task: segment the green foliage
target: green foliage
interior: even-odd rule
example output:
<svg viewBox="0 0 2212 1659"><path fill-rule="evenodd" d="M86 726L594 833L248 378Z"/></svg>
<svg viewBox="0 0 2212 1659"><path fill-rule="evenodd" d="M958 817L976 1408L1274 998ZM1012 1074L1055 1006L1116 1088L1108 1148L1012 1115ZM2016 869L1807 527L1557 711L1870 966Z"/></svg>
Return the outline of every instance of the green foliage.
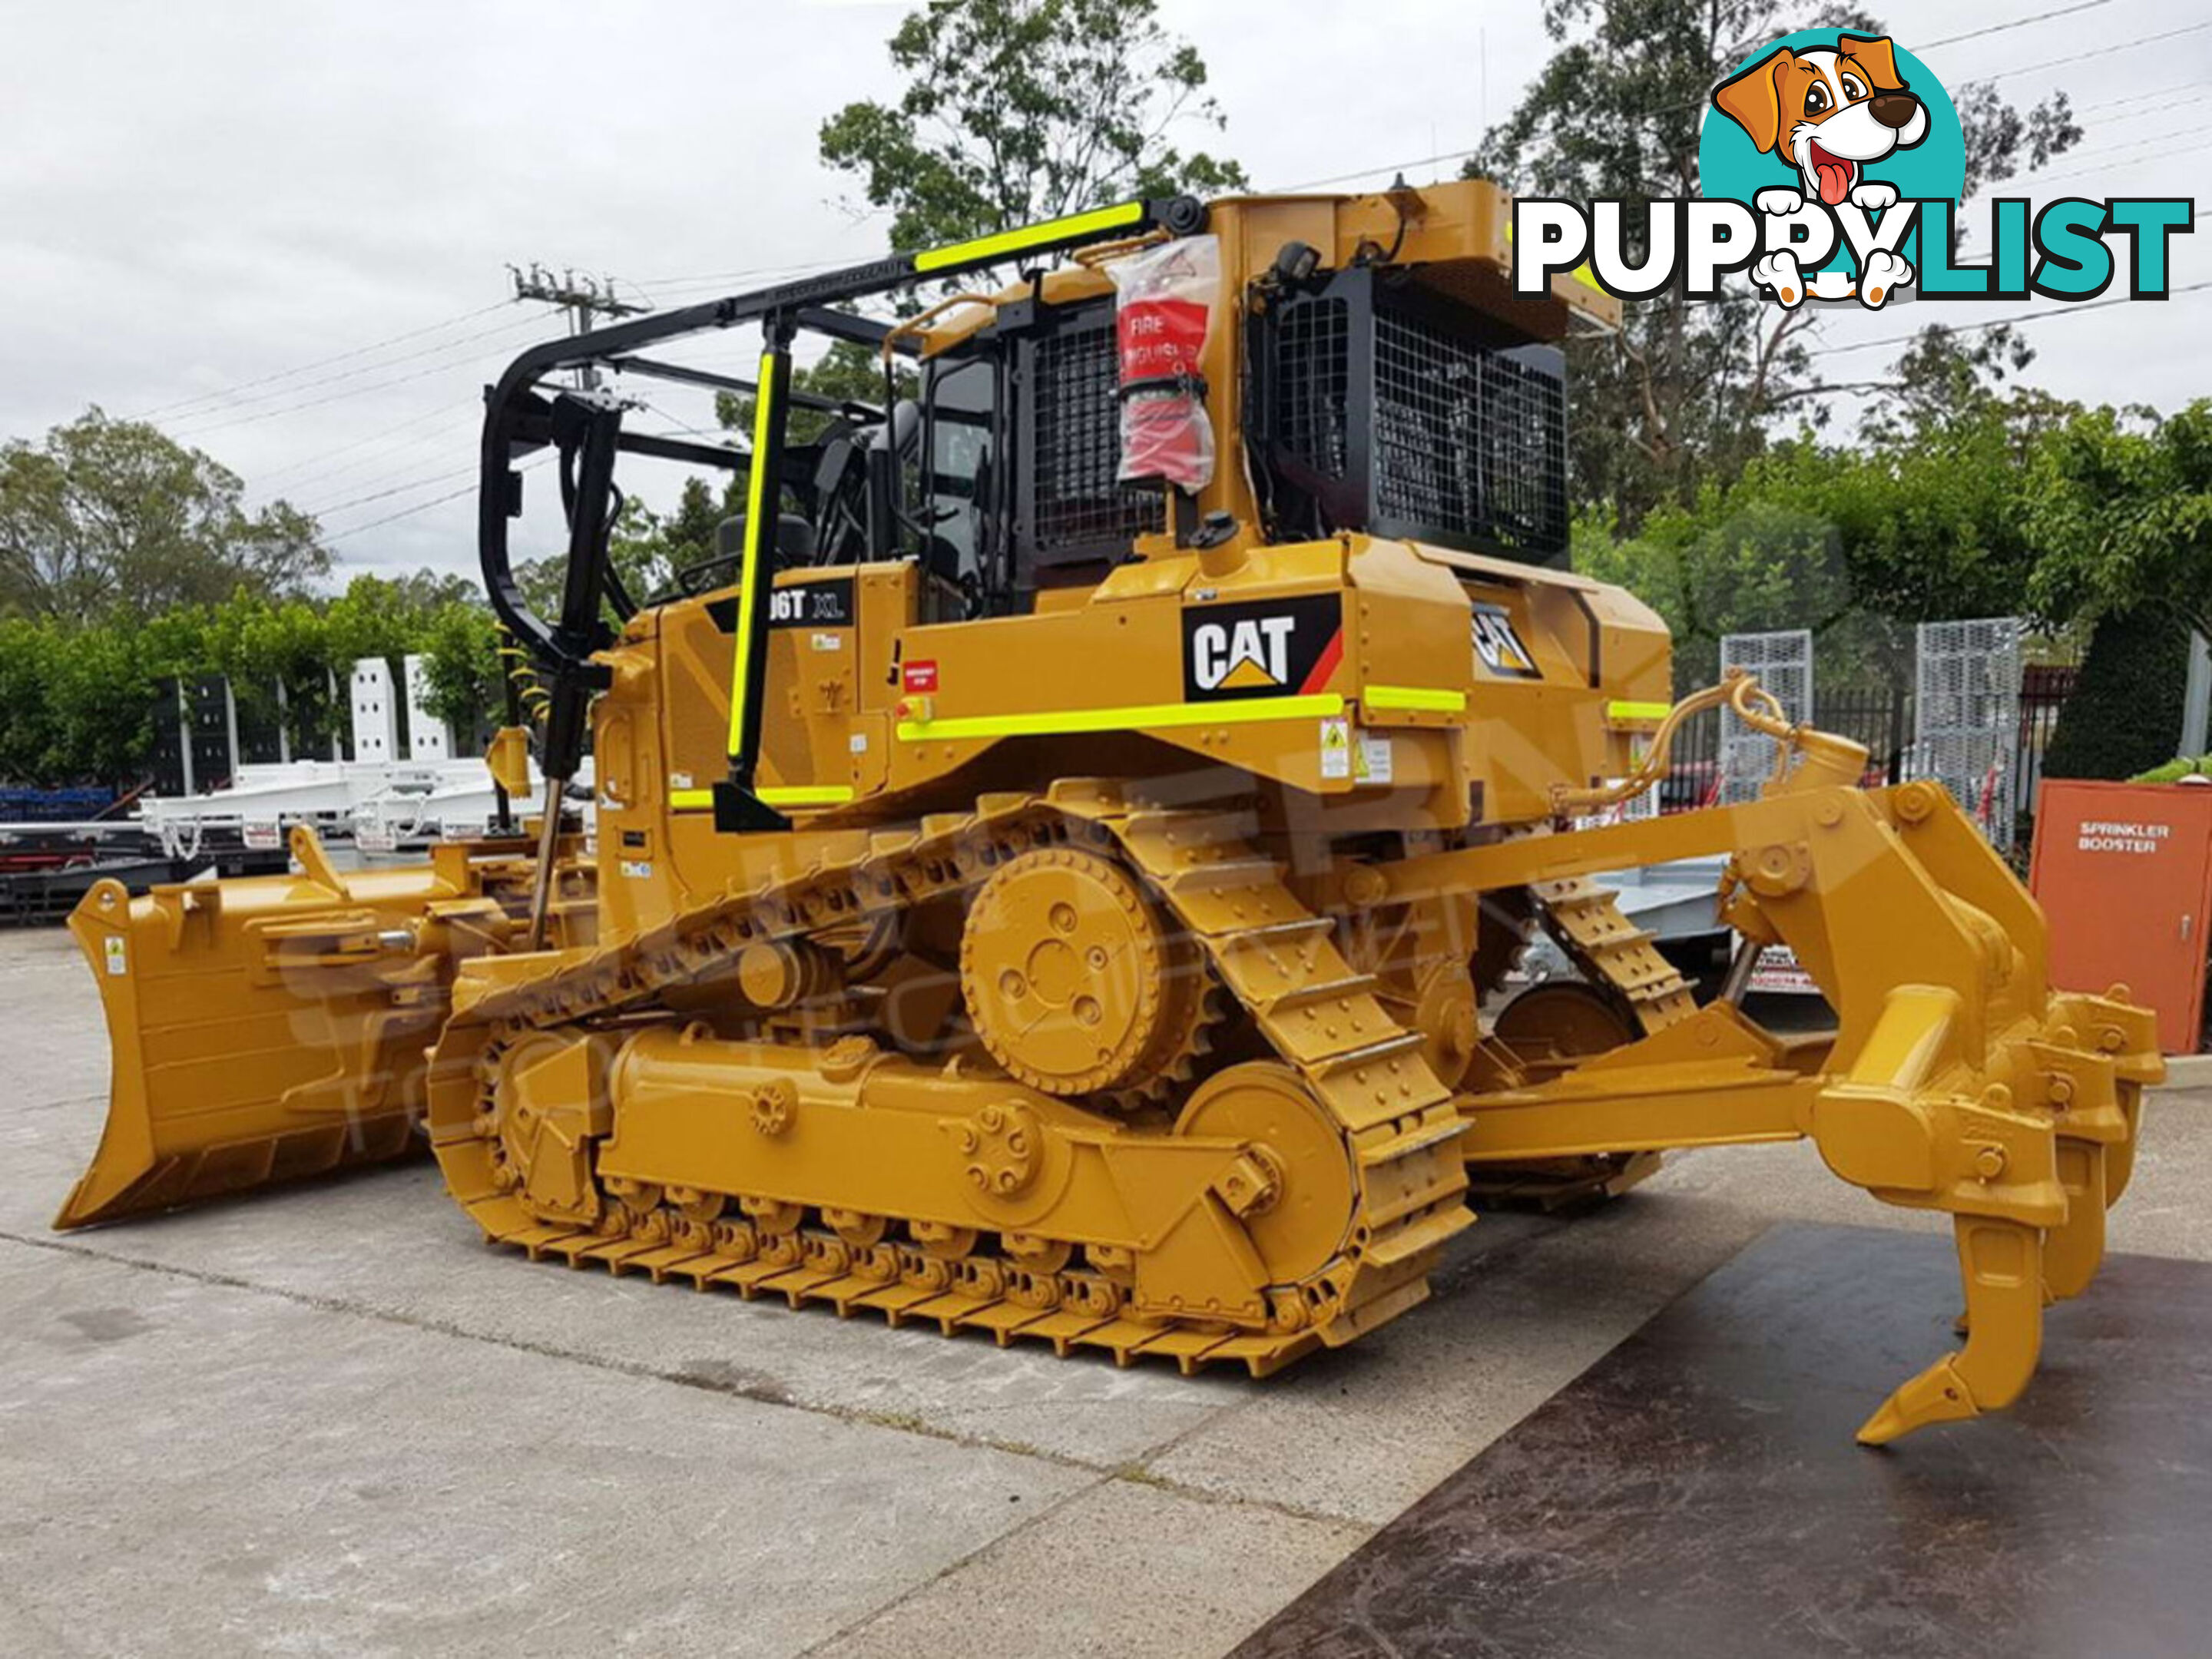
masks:
<svg viewBox="0 0 2212 1659"><path fill-rule="evenodd" d="M646 515L653 520L650 534L634 550L640 561L635 568L623 562L634 551L623 546L619 526L615 550L617 568L623 570L631 595L641 601L667 586L675 572L714 556L718 526L742 508L744 480L733 479L719 492L705 480L694 477L686 480L675 510L665 517Z"/></svg>
<svg viewBox="0 0 2212 1659"><path fill-rule="evenodd" d="M124 783L136 775L150 743L154 681L169 667L189 619L175 618L159 651L141 650L150 641L131 627L110 623L56 638L50 659L47 687L53 728L46 760L51 781Z"/></svg>
<svg viewBox="0 0 2212 1659"><path fill-rule="evenodd" d="M23 617L0 618L0 781L56 779L48 761L57 750L58 714L52 698L56 658L63 641L51 623Z"/></svg>
<svg viewBox="0 0 2212 1659"><path fill-rule="evenodd" d="M217 672L228 676L242 715L264 724L273 723L279 714L278 685L283 685L282 714L290 731L293 754L326 756L340 715L331 672L342 681L345 665L333 656L326 619L327 606L297 599L276 603L240 592L208 612L204 651L184 672Z"/></svg>
<svg viewBox="0 0 2212 1659"><path fill-rule="evenodd" d="M1182 153L1169 137L1182 125L1224 125L1217 107L1204 92L1207 71L1195 50L1161 27L1153 0L939 0L908 14L888 43L890 57L907 84L896 103L852 102L823 124L819 148L825 164L856 178L869 204L890 210L891 247L908 252L1141 195L1218 192L1245 187L1241 167L1203 152Z"/></svg>
<svg viewBox="0 0 2212 1659"><path fill-rule="evenodd" d="M790 385L794 392L877 408L887 406L882 362L878 353L854 342L835 341L815 363L794 367ZM750 434L756 404L752 397L725 392L716 396L716 419L724 428ZM794 406L788 417L788 439L793 444L810 443L819 437L835 417L826 411ZM919 396L919 380L911 367L902 361L895 365L890 401ZM726 495L726 515L742 512L745 481L740 477L732 481Z"/></svg>
<svg viewBox="0 0 2212 1659"><path fill-rule="evenodd" d="M1491 131L1466 170L1532 196L1627 201L1632 259L1642 259L1640 205L1656 198L1698 195L1698 137L1710 90L1741 58L1797 27L1842 26L1881 32L1874 21L1851 6L1830 3L1800 10L1759 0L1548 0L1543 15L1556 49L1510 117ZM1764 449L1778 417L1824 428L1835 395L1892 387L1909 367L1871 382L1840 383L1823 377L1802 338L1820 315L1812 307L1781 313L1746 288L1710 302L1667 296L1629 305L1620 332L1570 344L1571 459L1577 501L1602 505L1632 531L1662 501L1691 502L1706 481L1730 482ZM1951 88L1968 133L1967 194L2065 150L2081 137L2062 93L2023 115L1984 85ZM1977 345L1986 374L2026 356L2008 337Z"/></svg>
<svg viewBox="0 0 2212 1659"><path fill-rule="evenodd" d="M465 737L501 708L495 623L467 580L425 571L394 581L365 575L356 578L343 595L330 603L323 617L325 659L343 679L348 666L361 657L380 656L396 664L407 654L423 653L431 689L430 711Z"/></svg>
<svg viewBox="0 0 2212 1659"><path fill-rule="evenodd" d="M2039 447L2025 477L2027 527L2040 553L2030 593L2040 613L2057 616L2096 615L2146 606L2167 609L2212 634L2212 400L2199 400L2163 420L2146 410L2082 412L2054 428Z"/></svg>
<svg viewBox="0 0 2212 1659"><path fill-rule="evenodd" d="M13 441L0 451L0 776L31 782L130 782L143 775L150 747L155 683L164 677L224 673L247 716L264 725L276 718L279 685L296 753L325 753L338 714L331 686L359 656L403 657L437 635L453 659L448 677L457 687L467 682L462 659L484 655L469 625L452 614L477 610L473 587L465 579L422 572L395 580L359 576L335 598L313 597L310 584L330 568L313 520L282 501L248 514L238 477L145 423L112 421L96 408L33 443Z"/></svg>
<svg viewBox="0 0 2212 1659"><path fill-rule="evenodd" d="M473 732L503 712L499 628L489 609L473 603L451 601L432 611L419 633L416 648L424 654L429 694L424 702L431 714L448 724L464 744Z"/></svg>
<svg viewBox="0 0 2212 1659"><path fill-rule="evenodd" d="M625 497L609 539L609 562L626 592L639 604L666 586L673 570L712 553L715 525L732 509L728 494L720 498L705 481L694 477L685 481L677 510L664 518L634 497ZM516 580L531 610L550 623L563 611L566 553L525 562L515 568Z"/></svg>
<svg viewBox="0 0 2212 1659"><path fill-rule="evenodd" d="M2126 779L2169 759L2178 745L2187 669L2189 631L2169 610L2146 608L2108 613L2096 626L2075 690L2063 706L2045 761L2045 776L2062 778Z"/></svg>
<svg viewBox="0 0 2212 1659"><path fill-rule="evenodd" d="M1658 503L1632 533L1610 514L1587 510L1577 525L1573 554L1578 569L1629 587L1657 609L1675 633L1680 685L1708 684L1717 667L1717 641L1725 633L1802 627L1814 631L1823 684L1889 684L1909 671L1911 623L2020 612L2039 567L2039 548L2028 523L2033 501L2021 488L2041 448L2078 412L2026 393L1999 398L1964 355L1927 343L1904 392L1890 400L1856 447L1829 446L1804 430L1747 460L1732 483L1706 482L1686 504Z"/></svg>
<svg viewBox="0 0 2212 1659"><path fill-rule="evenodd" d="M1818 641L1824 683L1877 678L1890 644L1890 632L1854 605L1848 564L1836 526L1816 507L1741 485L1727 493L1709 488L1692 508L1663 507L1649 515L1635 536L1622 536L1600 515L1586 514L1576 524L1573 545L1575 566L1585 573L1628 587L1659 611L1674 635L1677 691L1711 683L1717 678L1721 638L1730 633L1809 627Z"/></svg>
<svg viewBox="0 0 2212 1659"><path fill-rule="evenodd" d="M492 618L464 580L424 573L395 580L362 575L330 600L276 599L240 590L216 604L179 606L144 620L118 616L88 623L47 617L0 618L0 778L31 784L130 783L143 776L150 751L155 682L165 677L223 673L246 714L273 719L280 682L296 755L324 754L341 712L332 693L360 657L427 654L432 712L465 734L501 706Z"/></svg>
<svg viewBox="0 0 2212 1659"><path fill-rule="evenodd" d="M2212 779L2212 755L2193 757L2177 758L2139 774L2127 781L2135 783L2171 783L2196 779Z"/></svg>
<svg viewBox="0 0 2212 1659"><path fill-rule="evenodd" d="M0 448L0 613L85 622L115 615L149 617L183 605L217 604L238 589L276 598L297 593L330 566L313 520L281 500L252 514L244 510L241 480L204 453L179 445L147 423L112 420L95 407L76 421L51 429L37 445L15 440Z"/></svg>

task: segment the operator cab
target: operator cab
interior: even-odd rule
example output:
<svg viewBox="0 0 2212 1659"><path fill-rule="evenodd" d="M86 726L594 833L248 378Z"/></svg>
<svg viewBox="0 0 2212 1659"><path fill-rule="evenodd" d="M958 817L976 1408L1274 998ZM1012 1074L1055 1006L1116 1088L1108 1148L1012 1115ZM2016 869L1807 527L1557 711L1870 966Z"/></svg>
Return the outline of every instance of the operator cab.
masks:
<svg viewBox="0 0 2212 1659"><path fill-rule="evenodd" d="M847 403L808 442L787 448L775 548L778 570L904 557L921 567L929 621L1028 612L1042 591L1093 587L1149 538L1188 529L1193 517L1160 482L1122 480L1115 299L1109 291L1052 304L1036 276L918 365L917 396L880 409ZM1565 563L1568 539L1564 356L1480 307L1408 279L1416 272L1371 261L1285 279L1286 258L1249 289L1243 307L1242 434L1269 544L1308 542L1354 531L1547 566ZM686 573L685 592L728 585L743 550L743 517L726 521L715 557Z"/></svg>
<svg viewBox="0 0 2212 1659"><path fill-rule="evenodd" d="M1282 260L1243 295L1237 412L1265 543L1299 544L1353 531L1545 566L1564 565L1568 544L1565 374L1562 351L1506 319L1418 280L1419 270L1371 261L1285 280ZM1039 281L1023 296L1000 301L994 319L923 365L920 515L932 526L924 562L975 599L978 613L1028 611L1040 591L1096 585L1146 537L1172 533L1183 544L1196 520L1188 500L1154 480L1122 481L1115 300L1110 293L1049 305Z"/></svg>

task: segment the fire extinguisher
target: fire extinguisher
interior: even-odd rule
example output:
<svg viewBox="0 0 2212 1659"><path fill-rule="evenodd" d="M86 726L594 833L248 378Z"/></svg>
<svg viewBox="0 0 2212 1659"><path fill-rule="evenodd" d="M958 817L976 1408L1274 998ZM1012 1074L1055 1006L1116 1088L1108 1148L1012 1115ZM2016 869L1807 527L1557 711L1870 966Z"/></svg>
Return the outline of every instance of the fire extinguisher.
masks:
<svg viewBox="0 0 2212 1659"><path fill-rule="evenodd" d="M1212 478L1215 447L1200 367L1219 287L1218 240L1203 235L1172 240L1126 257L1109 266L1116 287L1121 456L1117 476L1123 481L1161 480L1194 494Z"/></svg>

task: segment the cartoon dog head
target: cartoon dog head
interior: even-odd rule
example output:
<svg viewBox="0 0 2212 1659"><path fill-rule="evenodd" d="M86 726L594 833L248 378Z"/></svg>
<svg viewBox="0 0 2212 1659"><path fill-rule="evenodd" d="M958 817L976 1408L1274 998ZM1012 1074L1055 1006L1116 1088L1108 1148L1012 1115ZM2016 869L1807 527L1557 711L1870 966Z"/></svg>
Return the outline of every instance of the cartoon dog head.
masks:
<svg viewBox="0 0 2212 1659"><path fill-rule="evenodd" d="M1783 46L1714 90L1713 105L1746 130L1759 150L1790 161L1802 179L1805 194L1832 207L1844 201L1860 179L1863 165L1923 142L1929 126L1927 108L1899 76L1890 39L1843 34L1833 49L1794 50Z"/></svg>

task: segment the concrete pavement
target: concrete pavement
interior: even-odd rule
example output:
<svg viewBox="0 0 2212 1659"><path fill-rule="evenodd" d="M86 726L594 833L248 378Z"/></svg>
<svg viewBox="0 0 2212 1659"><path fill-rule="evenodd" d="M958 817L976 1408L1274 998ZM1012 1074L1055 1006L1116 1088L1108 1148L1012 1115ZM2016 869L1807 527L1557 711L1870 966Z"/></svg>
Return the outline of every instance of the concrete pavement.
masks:
<svg viewBox="0 0 2212 1659"><path fill-rule="evenodd" d="M96 1139L105 1098L106 1050L93 989L64 933L0 934L0 1020L9 1083L0 1115L0 1650L14 1652L713 1654L1213 1654L1224 1650L1773 1220L1796 1218L1941 1230L1841 1186L1801 1146L1685 1156L1630 1199L1576 1223L1492 1217L1454 1247L1428 1305L1361 1343L1266 1382L1112 1366L526 1262L483 1248L424 1163L64 1237L46 1223ZM2114 1248L2212 1259L2212 1224L2197 1184L2212 1153L2212 1095L2171 1093L2154 1101L2136 1188L2113 1220ZM1928 1309L1929 1358L1946 1344L1950 1307Z"/></svg>

